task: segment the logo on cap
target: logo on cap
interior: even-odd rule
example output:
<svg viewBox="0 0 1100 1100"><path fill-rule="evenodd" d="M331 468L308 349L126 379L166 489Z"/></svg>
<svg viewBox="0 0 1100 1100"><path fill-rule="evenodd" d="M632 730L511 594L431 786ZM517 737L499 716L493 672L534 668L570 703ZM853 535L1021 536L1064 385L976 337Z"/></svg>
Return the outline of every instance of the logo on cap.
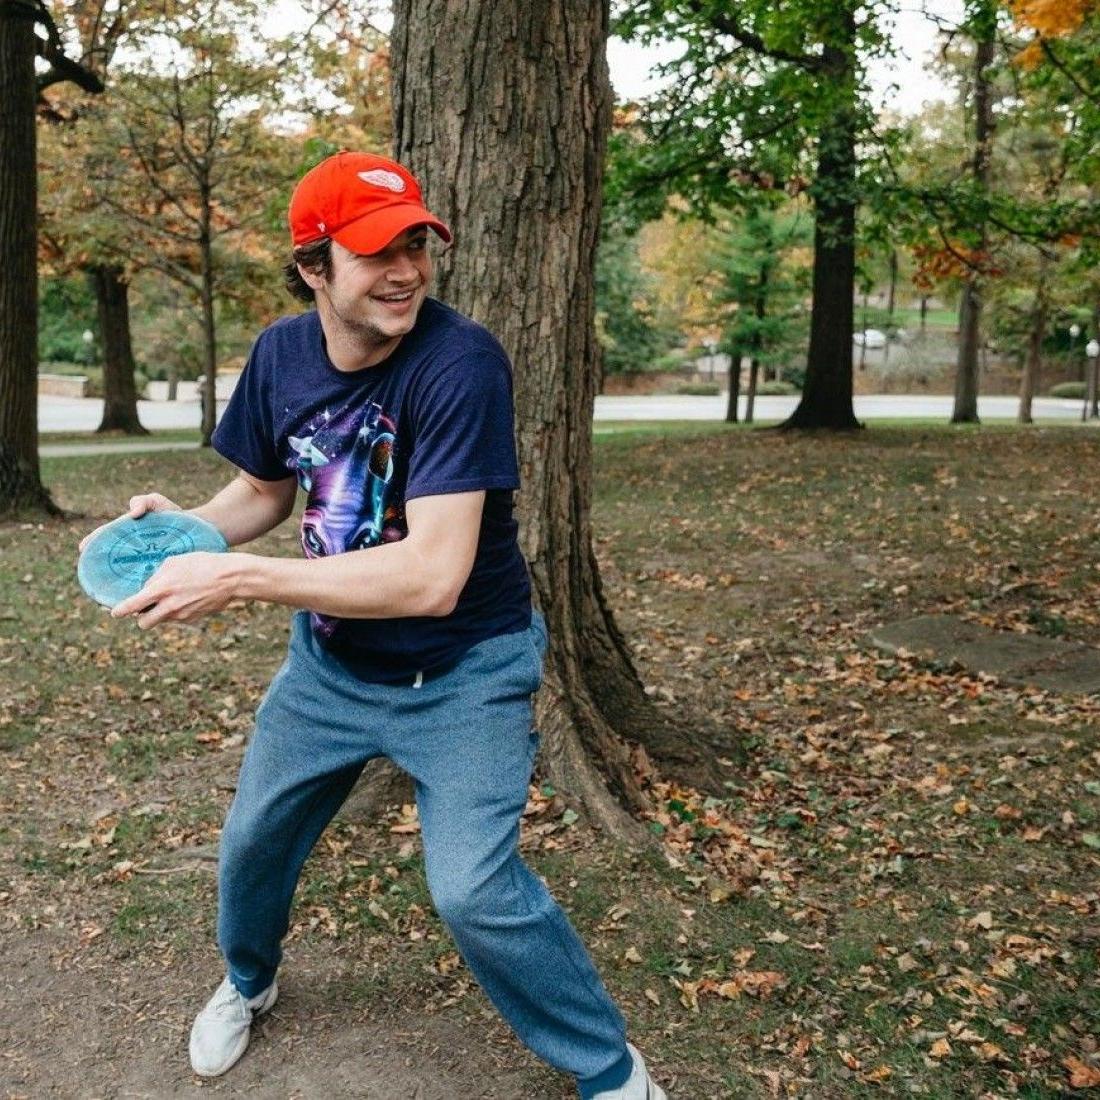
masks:
<svg viewBox="0 0 1100 1100"><path fill-rule="evenodd" d="M357 173L358 177L365 182L388 190L397 193L403 192L406 188L406 181L399 174L379 168Z"/></svg>

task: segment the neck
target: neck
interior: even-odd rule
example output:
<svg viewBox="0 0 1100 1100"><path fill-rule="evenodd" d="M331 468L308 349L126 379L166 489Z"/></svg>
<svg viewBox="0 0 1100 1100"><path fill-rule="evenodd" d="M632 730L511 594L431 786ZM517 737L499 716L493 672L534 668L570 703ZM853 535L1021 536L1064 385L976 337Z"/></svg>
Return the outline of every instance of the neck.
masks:
<svg viewBox="0 0 1100 1100"><path fill-rule="evenodd" d="M348 325L334 311L327 297L317 294L316 305L324 337L327 354L334 367L341 372L352 372L376 366L387 358L395 350L401 339L401 335L389 337L375 329Z"/></svg>

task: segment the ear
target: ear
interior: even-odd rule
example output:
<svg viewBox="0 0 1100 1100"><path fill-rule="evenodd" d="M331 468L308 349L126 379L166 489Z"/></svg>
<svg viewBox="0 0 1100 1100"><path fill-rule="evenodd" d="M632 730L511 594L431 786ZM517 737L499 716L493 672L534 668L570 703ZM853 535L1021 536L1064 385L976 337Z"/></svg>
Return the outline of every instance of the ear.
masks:
<svg viewBox="0 0 1100 1100"><path fill-rule="evenodd" d="M307 285L315 292L323 288L325 281L323 276L319 271L305 267L299 263L296 265L300 275Z"/></svg>

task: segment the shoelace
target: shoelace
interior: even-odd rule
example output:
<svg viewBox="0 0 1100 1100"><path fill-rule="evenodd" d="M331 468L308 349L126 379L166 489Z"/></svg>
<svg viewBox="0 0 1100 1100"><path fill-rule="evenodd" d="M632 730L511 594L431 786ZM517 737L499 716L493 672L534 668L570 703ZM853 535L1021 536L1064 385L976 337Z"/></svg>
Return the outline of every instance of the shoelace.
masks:
<svg viewBox="0 0 1100 1100"><path fill-rule="evenodd" d="M212 1007L214 1015L219 1016L225 1015L227 1009L234 1009L239 1005L247 1014L251 1012L244 998L234 986L229 986L224 994Z"/></svg>

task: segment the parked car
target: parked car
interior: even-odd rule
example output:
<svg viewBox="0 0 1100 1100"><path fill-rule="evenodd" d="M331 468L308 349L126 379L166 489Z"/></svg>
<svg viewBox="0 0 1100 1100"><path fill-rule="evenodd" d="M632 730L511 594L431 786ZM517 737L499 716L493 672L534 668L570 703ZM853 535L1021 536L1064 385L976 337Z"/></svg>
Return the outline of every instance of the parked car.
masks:
<svg viewBox="0 0 1100 1100"><path fill-rule="evenodd" d="M880 349L885 347L887 343L887 337L885 333L879 330L873 329L868 329L853 334L853 342L858 346L864 346L870 349Z"/></svg>

